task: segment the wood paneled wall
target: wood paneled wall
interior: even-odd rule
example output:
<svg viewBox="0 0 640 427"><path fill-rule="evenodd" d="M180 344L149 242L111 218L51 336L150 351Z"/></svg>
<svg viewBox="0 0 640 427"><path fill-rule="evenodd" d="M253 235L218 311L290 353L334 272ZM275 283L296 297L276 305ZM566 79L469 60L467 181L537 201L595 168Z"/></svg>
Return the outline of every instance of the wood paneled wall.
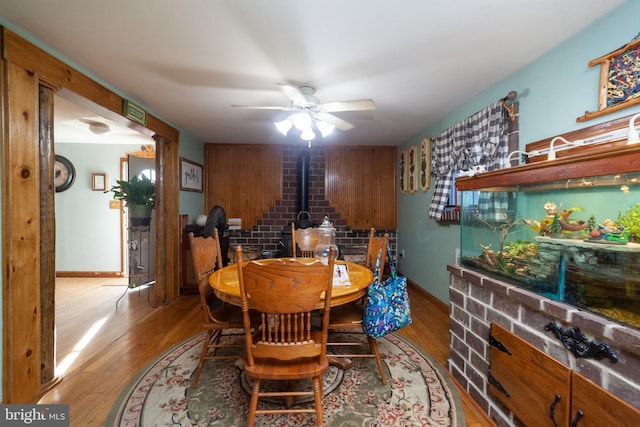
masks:
<svg viewBox="0 0 640 427"><path fill-rule="evenodd" d="M353 228L366 229L373 227L381 229L396 229L396 147L326 147L325 197L347 223Z"/></svg>
<svg viewBox="0 0 640 427"><path fill-rule="evenodd" d="M205 167L204 176L205 206L210 207L217 205L223 206L228 218L242 218L242 228L251 228L274 205L276 200L282 199L283 171L283 151L281 145L249 145L205 144Z"/></svg>
<svg viewBox="0 0 640 427"><path fill-rule="evenodd" d="M326 162L323 166L313 161L313 167L324 167L324 198L350 228L367 230L371 227L394 230L396 225L396 147L328 147L325 152ZM214 144L205 144L205 206L210 208L217 204L223 206L228 218L242 217L242 229L249 229L257 225L258 221L283 198L283 186L296 186L298 182L283 182L283 168L296 166L283 164L283 146ZM295 215L288 220L295 219Z"/></svg>

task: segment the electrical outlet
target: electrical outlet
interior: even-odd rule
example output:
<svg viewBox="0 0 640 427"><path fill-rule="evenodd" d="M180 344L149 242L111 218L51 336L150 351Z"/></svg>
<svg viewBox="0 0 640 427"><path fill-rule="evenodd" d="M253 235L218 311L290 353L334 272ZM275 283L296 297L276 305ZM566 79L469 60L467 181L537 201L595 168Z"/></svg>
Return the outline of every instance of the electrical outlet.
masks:
<svg viewBox="0 0 640 427"><path fill-rule="evenodd" d="M402 248L399 254L400 257L403 258L405 257L405 250L403 249Z"/></svg>

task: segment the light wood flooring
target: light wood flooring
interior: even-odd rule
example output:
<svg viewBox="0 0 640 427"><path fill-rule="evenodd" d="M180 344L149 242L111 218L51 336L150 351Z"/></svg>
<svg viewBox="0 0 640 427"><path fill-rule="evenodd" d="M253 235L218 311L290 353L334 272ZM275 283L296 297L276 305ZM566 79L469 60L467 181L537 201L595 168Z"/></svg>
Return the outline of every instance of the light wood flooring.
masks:
<svg viewBox="0 0 640 427"><path fill-rule="evenodd" d="M102 427L115 400L134 375L159 354L182 340L200 331L201 319L198 296L183 296L165 306L155 308L148 302L147 289L130 289L116 307L116 301L124 293L126 286L124 279L60 278L56 281L57 321L57 363L60 368L66 365L69 357L74 358L60 377L60 382L44 393L38 403L49 404L70 404L70 426L75 427ZM449 353L449 318L420 292L412 290L410 294L412 307L413 324L403 329L402 333L423 348L444 366ZM476 427L493 425L470 397L463 390L458 390L463 402L467 426Z"/></svg>

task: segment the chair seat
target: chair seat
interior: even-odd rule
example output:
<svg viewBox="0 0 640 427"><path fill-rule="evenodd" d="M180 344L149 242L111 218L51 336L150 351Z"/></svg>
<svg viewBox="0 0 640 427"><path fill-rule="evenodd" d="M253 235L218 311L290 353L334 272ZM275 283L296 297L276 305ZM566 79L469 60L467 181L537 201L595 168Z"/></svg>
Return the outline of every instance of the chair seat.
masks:
<svg viewBox="0 0 640 427"><path fill-rule="evenodd" d="M323 362L317 364L317 361L311 358L307 359L299 359L295 361L284 361L271 358L266 359L254 359L254 366L245 365L245 370L249 376L265 379L286 380L294 380L304 378L311 378L319 375L323 375L327 372L329 365L327 357Z"/></svg>
<svg viewBox="0 0 640 427"><path fill-rule="evenodd" d="M243 328L243 318L242 311L240 307L228 304L222 304L214 310L211 313L213 317L210 322L217 325L229 325L233 324L233 327Z"/></svg>
<svg viewBox="0 0 640 427"><path fill-rule="evenodd" d="M362 326L363 320L364 306L358 302L351 303L332 308L329 317L329 329L352 328Z"/></svg>
<svg viewBox="0 0 640 427"><path fill-rule="evenodd" d="M214 319L209 322L217 327L223 326L226 328L244 328L242 311L240 307L225 303L220 306L211 312ZM259 313L250 310L249 313L252 327L258 325L260 321Z"/></svg>

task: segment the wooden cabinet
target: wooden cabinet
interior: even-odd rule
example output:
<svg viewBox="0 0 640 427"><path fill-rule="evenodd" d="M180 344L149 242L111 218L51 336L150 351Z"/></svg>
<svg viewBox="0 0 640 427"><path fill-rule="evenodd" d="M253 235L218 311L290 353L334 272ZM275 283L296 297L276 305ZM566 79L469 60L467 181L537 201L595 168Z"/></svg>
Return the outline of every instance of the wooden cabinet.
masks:
<svg viewBox="0 0 640 427"><path fill-rule="evenodd" d="M571 426L584 427L601 427L603 426L614 427L640 426L640 411L576 372L572 372Z"/></svg>
<svg viewBox="0 0 640 427"><path fill-rule="evenodd" d="M551 416L552 411L557 425L568 425L569 415L569 400L571 389L571 373L570 369L515 335L498 324L492 323L491 327L490 368L489 392L513 412L516 417L530 426L554 426Z"/></svg>
<svg viewBox="0 0 640 427"><path fill-rule="evenodd" d="M515 335L498 324L492 323L491 328L490 367L489 392L502 403L522 422L528 426L534 426L621 427L640 425L640 411L586 378Z"/></svg>

